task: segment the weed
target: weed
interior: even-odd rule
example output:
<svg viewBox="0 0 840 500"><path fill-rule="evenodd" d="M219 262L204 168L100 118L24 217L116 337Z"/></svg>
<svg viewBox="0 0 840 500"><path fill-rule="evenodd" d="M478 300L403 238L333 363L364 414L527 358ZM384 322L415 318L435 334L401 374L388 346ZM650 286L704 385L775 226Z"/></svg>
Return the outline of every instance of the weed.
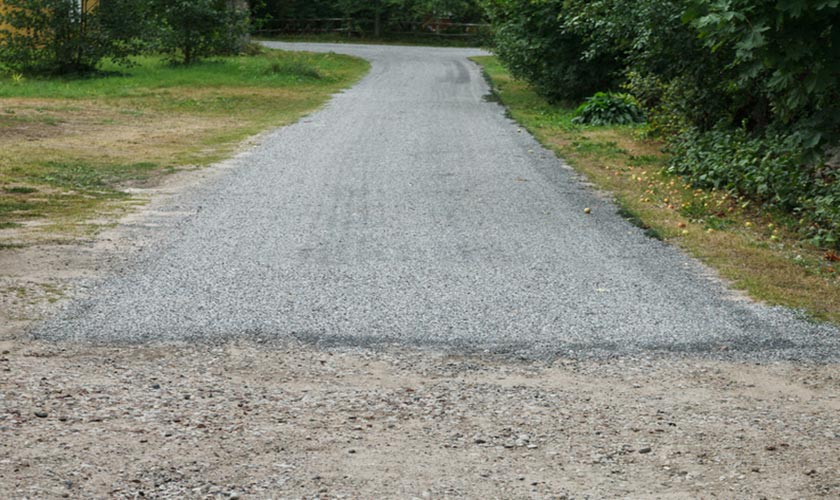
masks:
<svg viewBox="0 0 840 500"><path fill-rule="evenodd" d="M289 76L307 79L319 80L324 77L319 70L311 64L301 59L285 59L272 62L269 67L264 72L269 75L276 75Z"/></svg>
<svg viewBox="0 0 840 500"><path fill-rule="evenodd" d="M32 187L24 186L13 186L4 188L4 191L11 194L30 194L38 192L38 189Z"/></svg>

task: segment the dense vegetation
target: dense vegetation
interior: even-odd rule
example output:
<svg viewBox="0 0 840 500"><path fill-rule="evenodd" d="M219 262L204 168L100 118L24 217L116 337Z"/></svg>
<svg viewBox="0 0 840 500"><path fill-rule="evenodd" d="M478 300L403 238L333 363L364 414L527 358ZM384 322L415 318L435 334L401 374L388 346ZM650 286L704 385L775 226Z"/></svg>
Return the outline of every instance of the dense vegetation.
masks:
<svg viewBox="0 0 840 500"><path fill-rule="evenodd" d="M700 187L721 189L753 200L768 209L786 213L804 236L825 247L840 246L840 167L829 159L840 135L840 0L486 0L487 13L495 26L496 52L515 75L528 80L548 99L578 101L597 91L629 91L641 105L648 119L648 131L665 138L673 155L671 168Z"/></svg>
<svg viewBox="0 0 840 500"><path fill-rule="evenodd" d="M0 13L0 69L33 74L80 74L93 72L106 60L127 64L130 57L146 52L167 53L173 60L189 64L205 56L237 52L248 29L248 13L239 2L227 0L109 0L94 4L75 0L4 0Z"/></svg>
<svg viewBox="0 0 840 500"><path fill-rule="evenodd" d="M265 29L282 31L295 29L295 21L320 20L335 18L347 19L352 25L340 27L361 35L379 37L385 35L421 29L424 22L436 19L444 19L449 23L478 23L483 21L483 10L476 0L264 0L252 3L253 15ZM330 25L316 23L311 25L301 24L296 25L301 29L323 29Z"/></svg>

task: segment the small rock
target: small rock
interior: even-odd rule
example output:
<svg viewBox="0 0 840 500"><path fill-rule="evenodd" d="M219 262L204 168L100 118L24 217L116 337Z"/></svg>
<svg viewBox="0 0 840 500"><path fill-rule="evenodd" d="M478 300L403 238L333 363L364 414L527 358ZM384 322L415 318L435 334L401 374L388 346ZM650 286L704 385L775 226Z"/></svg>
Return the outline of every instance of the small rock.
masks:
<svg viewBox="0 0 840 500"><path fill-rule="evenodd" d="M161 388L160 384L156 383L151 385L151 388L157 390Z"/></svg>
<svg viewBox="0 0 840 500"><path fill-rule="evenodd" d="M817 471L814 469L810 469L805 471L805 475L809 476L813 476L817 474Z"/></svg>
<svg viewBox="0 0 840 500"><path fill-rule="evenodd" d="M653 450L649 447L644 447L638 450L640 451L637 451L641 454L646 454L651 452Z"/></svg>
<svg viewBox="0 0 840 500"><path fill-rule="evenodd" d="M474 440L475 445L476 444L485 444L486 442L487 441L481 438L478 438Z"/></svg>
<svg viewBox="0 0 840 500"><path fill-rule="evenodd" d="M48 413L43 411L38 411L34 412L34 415L39 418L46 418L48 417Z"/></svg>

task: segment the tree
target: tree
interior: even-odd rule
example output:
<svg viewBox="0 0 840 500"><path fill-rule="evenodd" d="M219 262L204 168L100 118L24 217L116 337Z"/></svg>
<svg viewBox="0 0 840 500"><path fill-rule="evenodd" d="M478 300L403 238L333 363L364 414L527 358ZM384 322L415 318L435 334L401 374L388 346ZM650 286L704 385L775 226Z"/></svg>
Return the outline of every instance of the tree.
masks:
<svg viewBox="0 0 840 500"><path fill-rule="evenodd" d="M248 33L249 19L247 8L240 8L233 2L225 0L155 0L161 50L171 55L173 61L177 61L187 65L209 55L238 52L244 35Z"/></svg>
<svg viewBox="0 0 840 500"><path fill-rule="evenodd" d="M143 47L142 41L146 16L146 3L129 0L107 0L92 6L77 0L4 0L5 9L0 10L0 26L6 26L0 33L4 41L0 46L0 60L7 68L15 71L53 74L84 73L94 71L103 59L110 59L119 63L127 63L129 56L139 53Z"/></svg>

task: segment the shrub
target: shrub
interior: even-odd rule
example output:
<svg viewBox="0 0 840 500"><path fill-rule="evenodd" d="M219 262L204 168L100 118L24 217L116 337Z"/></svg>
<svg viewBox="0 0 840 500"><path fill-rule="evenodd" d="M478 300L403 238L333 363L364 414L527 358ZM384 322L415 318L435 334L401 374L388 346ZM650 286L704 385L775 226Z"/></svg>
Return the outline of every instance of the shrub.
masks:
<svg viewBox="0 0 840 500"><path fill-rule="evenodd" d="M721 126L710 131L688 130L671 141L672 158L671 171L687 177L698 187L720 189L756 200L766 207L791 213L800 219L799 228L803 235L819 246L837 247L840 242L840 170L826 166L821 160L811 163L808 144L809 132L769 129L761 135L752 135L743 127L737 129Z"/></svg>
<svg viewBox="0 0 840 500"><path fill-rule="evenodd" d="M579 35L565 28L564 23L567 13L563 0L548 0L537 2L526 0L496 0L487 3L488 11L495 28L494 49L500 59L516 77L529 81L539 93L551 101L571 100L577 101L599 90L616 88L620 81L621 64L613 53L598 53L586 58L580 57L585 51L584 39Z"/></svg>
<svg viewBox="0 0 840 500"><path fill-rule="evenodd" d="M597 92L594 96L587 98L586 102L577 108L573 122L579 124L604 125L621 125L639 123L644 122L644 116L634 97L623 93Z"/></svg>
<svg viewBox="0 0 840 500"><path fill-rule="evenodd" d="M162 51L170 55L173 62L179 62L187 65L207 56L225 54L238 53L245 47L249 24L248 10L239 6L240 2L225 0L154 0L156 7L158 31L158 42Z"/></svg>
<svg viewBox="0 0 840 500"><path fill-rule="evenodd" d="M3 0L4 9L0 9L0 24L7 28L0 30L0 60L7 69L18 72L49 74L85 73L93 71L103 59L110 59L118 63L127 63L129 56L138 53L142 48L141 35L144 30L144 2L134 2L130 0L110 0L89 8L86 3L75 0Z"/></svg>

